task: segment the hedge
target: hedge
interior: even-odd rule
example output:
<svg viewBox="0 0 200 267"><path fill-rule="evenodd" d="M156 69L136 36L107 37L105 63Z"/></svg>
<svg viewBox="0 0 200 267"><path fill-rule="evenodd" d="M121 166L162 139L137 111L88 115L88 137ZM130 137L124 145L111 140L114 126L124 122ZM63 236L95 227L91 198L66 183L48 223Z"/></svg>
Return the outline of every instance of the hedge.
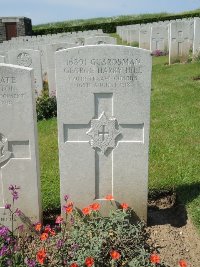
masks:
<svg viewBox="0 0 200 267"><path fill-rule="evenodd" d="M200 17L200 11L195 13L178 14L174 15L158 16L157 17L155 13L155 17L138 19L136 18L128 20L127 19L123 19L119 21L105 22L85 24L82 25L70 26L65 25L61 26L54 26L56 25L42 27L33 29L33 35L42 35L59 33L64 32L69 32L84 31L102 29L104 33L114 33L116 32L116 28L117 26L121 26L135 24L143 24L161 21L170 20L181 19L185 18Z"/></svg>

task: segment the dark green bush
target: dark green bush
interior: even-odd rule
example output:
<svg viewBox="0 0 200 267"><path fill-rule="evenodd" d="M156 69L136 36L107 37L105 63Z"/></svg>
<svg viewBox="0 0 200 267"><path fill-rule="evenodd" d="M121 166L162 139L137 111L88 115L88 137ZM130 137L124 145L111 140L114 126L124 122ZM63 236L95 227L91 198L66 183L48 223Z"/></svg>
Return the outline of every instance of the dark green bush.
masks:
<svg viewBox="0 0 200 267"><path fill-rule="evenodd" d="M57 116L57 104L56 97L55 95L49 96L48 87L48 83L46 82L43 83L43 87L42 94L37 98L36 102L37 120L45 120Z"/></svg>
<svg viewBox="0 0 200 267"><path fill-rule="evenodd" d="M198 10L195 12L191 12L180 14L167 14L163 13L159 14L145 14L141 15L138 17L132 16L128 16L128 20L126 16L121 16L116 19L115 17L113 18L102 20L102 22L93 20L92 22L88 21L82 22L81 21L79 25L69 25L71 24L66 22L55 24L50 24L42 26L42 25L33 27L33 35L42 35L59 33L63 32L67 32L84 31L101 29L106 33L112 33L116 32L116 27L119 26L135 24L151 23L154 22L169 20L181 19L185 18L200 17L200 11Z"/></svg>

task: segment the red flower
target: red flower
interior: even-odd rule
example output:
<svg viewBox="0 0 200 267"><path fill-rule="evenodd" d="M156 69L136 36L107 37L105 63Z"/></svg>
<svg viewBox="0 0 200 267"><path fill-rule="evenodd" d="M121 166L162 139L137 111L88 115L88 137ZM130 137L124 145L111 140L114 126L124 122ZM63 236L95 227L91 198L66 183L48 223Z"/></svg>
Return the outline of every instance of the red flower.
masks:
<svg viewBox="0 0 200 267"><path fill-rule="evenodd" d="M34 224L36 225L34 226L36 231L40 231L41 229L41 223L36 223L38 224Z"/></svg>
<svg viewBox="0 0 200 267"><path fill-rule="evenodd" d="M44 261L46 257L46 252L44 248L40 250L37 252L37 261L41 264L43 265L44 263Z"/></svg>
<svg viewBox="0 0 200 267"><path fill-rule="evenodd" d="M44 241L48 238L48 234L47 233L42 233L44 234L41 234L40 238L43 242Z"/></svg>
<svg viewBox="0 0 200 267"><path fill-rule="evenodd" d="M63 217L62 216L58 216L55 222L57 224L61 224L63 221Z"/></svg>
<svg viewBox="0 0 200 267"><path fill-rule="evenodd" d="M114 250L110 252L110 254L112 258L112 259L117 260L121 257L120 253Z"/></svg>
<svg viewBox="0 0 200 267"><path fill-rule="evenodd" d="M88 267L90 267L94 265L94 259L91 257L87 257L85 260L85 265Z"/></svg>
<svg viewBox="0 0 200 267"><path fill-rule="evenodd" d="M91 211L90 208L91 207L86 207L82 209L83 214L85 215L89 215Z"/></svg>
<svg viewBox="0 0 200 267"><path fill-rule="evenodd" d="M72 267L78 267L77 263L73 263L69 266Z"/></svg>
<svg viewBox="0 0 200 267"><path fill-rule="evenodd" d="M108 195L104 198L107 200L113 200L114 199L112 195Z"/></svg>
<svg viewBox="0 0 200 267"><path fill-rule="evenodd" d="M95 211L98 211L100 208L100 204L98 203L94 203L90 205L90 208Z"/></svg>
<svg viewBox="0 0 200 267"><path fill-rule="evenodd" d="M159 255L158 255L154 253L154 255L153 253L150 257L150 261L153 263L160 263L160 259Z"/></svg>
<svg viewBox="0 0 200 267"><path fill-rule="evenodd" d="M187 265L186 261L181 259L179 262L180 267L187 267Z"/></svg>
<svg viewBox="0 0 200 267"><path fill-rule="evenodd" d="M121 206L124 210L128 209L128 207L129 207L127 203L122 203Z"/></svg>
<svg viewBox="0 0 200 267"><path fill-rule="evenodd" d="M51 229L50 225L46 225L44 231L45 233L49 233L51 230Z"/></svg>

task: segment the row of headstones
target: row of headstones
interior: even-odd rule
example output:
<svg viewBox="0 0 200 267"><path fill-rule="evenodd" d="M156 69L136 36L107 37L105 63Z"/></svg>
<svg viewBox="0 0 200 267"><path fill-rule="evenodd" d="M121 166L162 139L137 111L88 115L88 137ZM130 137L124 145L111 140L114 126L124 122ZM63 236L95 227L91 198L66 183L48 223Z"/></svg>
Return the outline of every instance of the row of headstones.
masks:
<svg viewBox="0 0 200 267"><path fill-rule="evenodd" d="M138 43L140 48L148 49L153 52L157 50L169 52L169 64L179 58L183 60L187 59L190 52L192 50L194 55L200 51L200 18L194 18L192 19L186 19L171 21L158 22L146 24L140 24L125 26L117 27L117 32L123 41L130 43Z"/></svg>
<svg viewBox="0 0 200 267"><path fill-rule="evenodd" d="M57 84L58 126L61 208L65 203L62 197L67 193L75 203L75 207L82 208L94 201L101 203L103 214L107 213L110 204L105 199L105 195L112 195L115 200L115 204L126 202L129 206L133 208L139 218L146 219L147 214L148 162L149 128L151 80L151 56L149 51L125 46L105 45L77 47L56 52L56 80ZM42 220L42 213L40 191L40 182L37 131L35 104L33 89L33 70L29 68L5 64L0 64L0 204L0 223L11 226L11 219L8 210L3 207L8 203L12 203L13 196L8 191L10 184L20 186L20 194L15 207L20 209L25 215L35 222ZM21 213L20 218L27 221Z"/></svg>
<svg viewBox="0 0 200 267"><path fill-rule="evenodd" d="M30 40L18 44L13 42L11 46L6 48L8 50L0 51L0 62L5 63L14 64L26 67L34 68L34 73L35 81L34 79L36 97L40 95L43 87L43 81L48 79L49 91L50 95L54 95L56 90L55 75L55 52L59 50L82 45L95 44L116 44L116 39L102 34L98 35L91 36L91 32L89 37L82 38L81 44L79 39L71 38L67 37L67 38L62 37L61 39L55 38L51 39L50 36L44 43L44 39L42 42L44 44L37 45Z"/></svg>

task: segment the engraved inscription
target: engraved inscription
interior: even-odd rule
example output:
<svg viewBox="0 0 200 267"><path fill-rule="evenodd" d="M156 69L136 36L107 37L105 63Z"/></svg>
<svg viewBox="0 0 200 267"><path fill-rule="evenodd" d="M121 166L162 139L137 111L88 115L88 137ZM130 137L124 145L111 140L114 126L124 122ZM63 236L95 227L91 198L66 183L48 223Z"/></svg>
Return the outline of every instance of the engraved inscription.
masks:
<svg viewBox="0 0 200 267"><path fill-rule="evenodd" d="M25 52L20 53L17 57L17 64L21 66L28 67L32 64L32 60L31 56L27 53Z"/></svg>
<svg viewBox="0 0 200 267"><path fill-rule="evenodd" d="M142 65L140 59L122 58L105 58L99 59L93 58L91 59L79 58L66 59L66 66L63 71L68 75L69 75L68 80L70 82L70 86L75 87L81 87L86 88L93 87L112 87L116 88L117 86L124 87L131 87L133 82L137 80L139 75L142 73Z"/></svg>
<svg viewBox="0 0 200 267"><path fill-rule="evenodd" d="M85 134L89 135L92 138L90 142L91 146L94 148L99 148L103 154L104 153L105 153L108 148L114 148L115 146L115 141L116 137L120 134L120 131L116 129L116 122L117 122L115 118L108 118L105 113L106 112L103 112L98 119L92 119L91 122L91 126L90 130Z"/></svg>
<svg viewBox="0 0 200 267"><path fill-rule="evenodd" d="M0 104L3 104L10 105L16 102L18 102L25 97L25 93L19 91L17 87L17 84L16 77L10 76L0 76Z"/></svg>

